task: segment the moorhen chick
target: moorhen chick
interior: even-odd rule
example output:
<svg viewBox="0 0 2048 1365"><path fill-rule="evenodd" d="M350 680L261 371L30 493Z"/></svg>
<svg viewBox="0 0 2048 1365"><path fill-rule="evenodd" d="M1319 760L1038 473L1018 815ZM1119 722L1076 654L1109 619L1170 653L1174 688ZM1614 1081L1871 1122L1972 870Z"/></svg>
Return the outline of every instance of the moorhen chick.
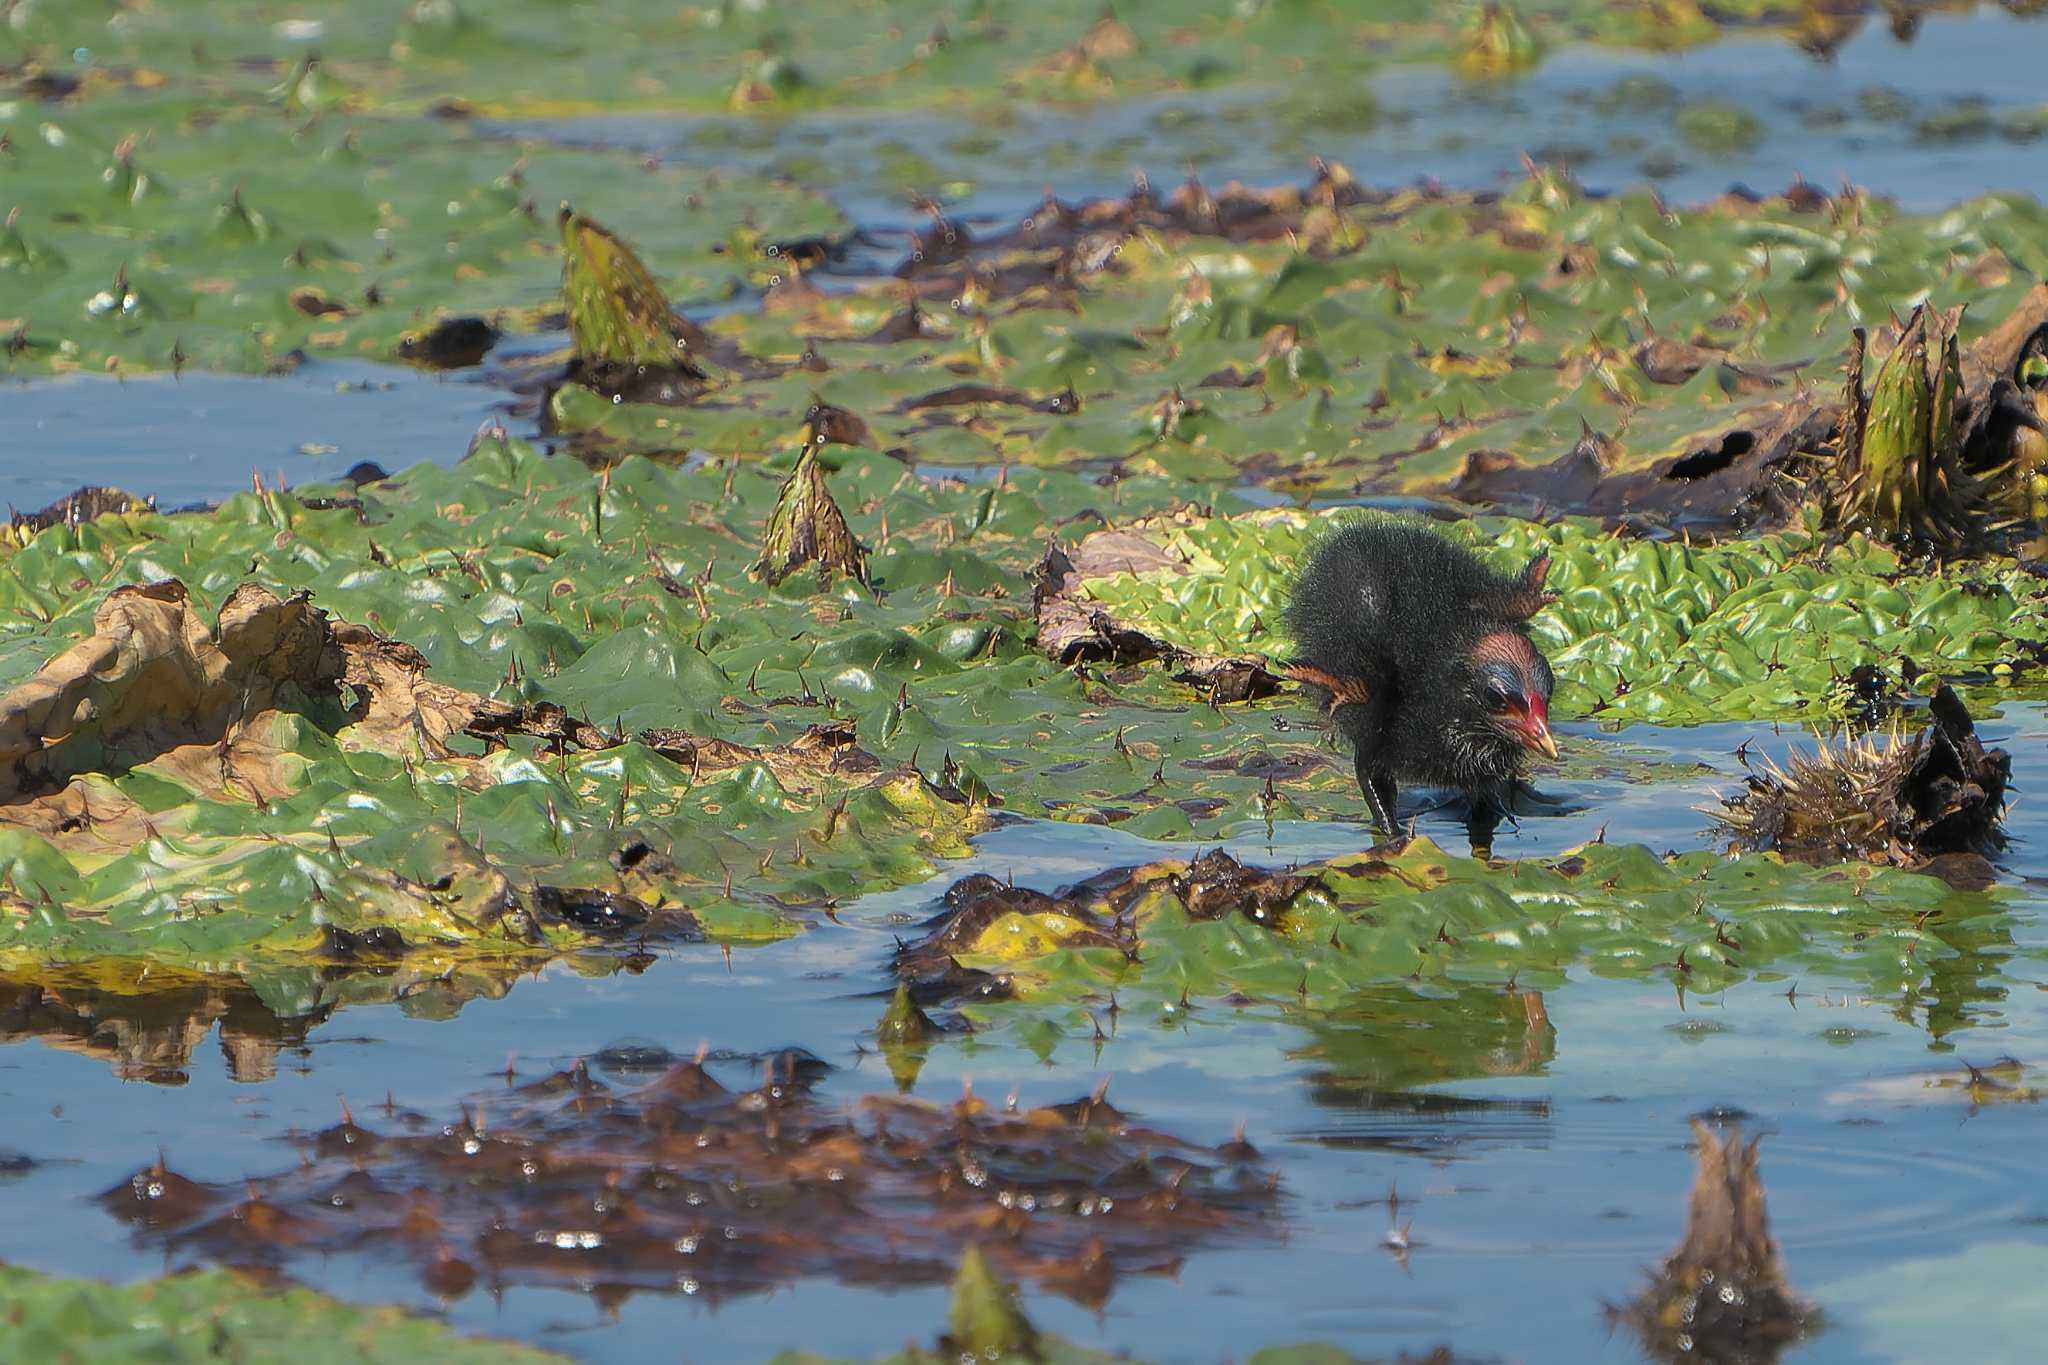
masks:
<svg viewBox="0 0 2048 1365"><path fill-rule="evenodd" d="M1298 649L1287 674L1308 685L1355 750L1356 774L1377 826L1392 834L1397 780L1453 789L1472 801L1475 825L1507 806L1523 758L1532 751L1554 759L1558 751L1547 721L1552 669L1528 636L1527 621L1554 596L1542 587L1550 559L1540 554L1515 578L1491 570L1475 554L1418 522L1386 517L1350 523L1315 545L1294 585L1285 618Z"/></svg>

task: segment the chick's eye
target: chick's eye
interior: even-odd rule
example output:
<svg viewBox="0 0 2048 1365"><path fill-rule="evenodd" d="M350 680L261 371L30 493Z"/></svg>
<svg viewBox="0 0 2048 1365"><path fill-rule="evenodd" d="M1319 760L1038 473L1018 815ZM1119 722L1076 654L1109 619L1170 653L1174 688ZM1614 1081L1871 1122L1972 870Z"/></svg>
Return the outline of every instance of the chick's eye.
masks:
<svg viewBox="0 0 2048 1365"><path fill-rule="evenodd" d="M1496 712L1502 712L1509 709L1513 699L1509 691L1496 682L1487 687L1484 699L1489 710Z"/></svg>

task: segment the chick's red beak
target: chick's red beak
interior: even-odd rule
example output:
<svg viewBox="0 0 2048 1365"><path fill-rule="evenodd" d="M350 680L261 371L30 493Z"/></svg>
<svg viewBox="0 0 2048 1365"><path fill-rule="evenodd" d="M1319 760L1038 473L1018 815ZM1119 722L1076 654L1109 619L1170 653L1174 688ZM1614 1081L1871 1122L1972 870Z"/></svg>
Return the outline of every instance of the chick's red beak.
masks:
<svg viewBox="0 0 2048 1365"><path fill-rule="evenodd" d="M1553 760L1559 757L1558 747L1548 725L1547 703L1541 696L1529 696L1517 734L1524 746Z"/></svg>

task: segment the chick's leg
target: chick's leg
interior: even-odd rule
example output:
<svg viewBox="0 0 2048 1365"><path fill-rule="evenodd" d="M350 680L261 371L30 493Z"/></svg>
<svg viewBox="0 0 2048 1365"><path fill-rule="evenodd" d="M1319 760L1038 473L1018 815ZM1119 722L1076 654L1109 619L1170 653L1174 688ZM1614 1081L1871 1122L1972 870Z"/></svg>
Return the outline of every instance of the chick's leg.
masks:
<svg viewBox="0 0 2048 1365"><path fill-rule="evenodd" d="M1390 835L1395 832L1393 817L1396 787L1392 774L1384 769L1383 754L1385 721L1384 706L1376 696L1361 703L1340 704L1332 710L1332 721L1353 747L1356 776L1377 828Z"/></svg>
<svg viewBox="0 0 2048 1365"><path fill-rule="evenodd" d="M1395 815L1397 792L1396 784L1391 776L1381 774L1374 779L1369 800L1375 810L1375 818L1380 827L1389 835L1397 833Z"/></svg>
<svg viewBox="0 0 2048 1365"><path fill-rule="evenodd" d="M1370 808L1375 826L1381 831L1390 835L1396 832L1393 815L1397 792L1396 784L1391 776L1377 770L1375 751L1362 745L1356 753L1356 771L1361 790Z"/></svg>

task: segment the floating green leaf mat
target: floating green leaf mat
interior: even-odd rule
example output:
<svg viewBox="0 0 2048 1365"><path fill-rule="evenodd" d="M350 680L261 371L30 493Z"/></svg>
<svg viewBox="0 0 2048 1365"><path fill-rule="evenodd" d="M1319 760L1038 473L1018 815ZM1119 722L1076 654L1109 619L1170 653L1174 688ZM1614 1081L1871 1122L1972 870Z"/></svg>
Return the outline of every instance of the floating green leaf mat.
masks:
<svg viewBox="0 0 2048 1365"><path fill-rule="evenodd" d="M0 679L18 685L1 711L16 796L5 821L6 964L143 956L205 972L403 955L413 966L502 976L487 964L700 933L735 942L789 933L809 910L926 875L997 807L1176 835L1223 816L1356 810L1357 795L1299 697L1273 694L1271 674L1107 661L1066 668L1033 648L1027 569L1045 526L1103 502L1092 481L1037 471L985 486L932 486L882 455L817 446L857 534L873 543L872 584L759 586L744 577L777 495L775 475L749 465L672 470L637 459L600 473L490 439L465 462L337 496L244 494L212 514L119 513L35 533L0 566ZM1563 599L1537 618L1571 707L1614 719L1821 713L1847 638L1905 650L1927 670L2025 665L2041 630L2033 578L1995 564L1900 576L1892 554L1857 542L1819 557L1797 536L1704 549L1510 524L1458 529L1513 564L1547 544ZM1285 651L1265 623L1304 530L1298 514L1141 521L1106 544L1150 547L1140 574L1081 575L1072 591L1156 641L1190 652ZM1708 644L1751 662L1731 679L1700 660ZM79 651L21 690L48 658ZM1120 497L1161 496L1132 478Z"/></svg>
<svg viewBox="0 0 2048 1365"><path fill-rule="evenodd" d="M1554 1041L1540 994L1580 975L1666 980L1683 993L1713 993L1748 980L1836 982L1925 1013L1938 1034L1982 997L1981 974L2011 951L2010 906L1997 895L1957 892L1935 878L1855 864L1821 871L1758 856L1731 861L1706 852L1659 857L1638 846L1591 843L1561 857L1483 863L1414 837L1347 858L1268 873L1243 867L1221 852L1104 874L1055 897L977 878L955 885L926 935L901 949L894 966L913 998L955 1004L980 1027L1009 1027L1042 1042L1130 1027L1204 1027L1241 1009L1278 1011L1327 1041L1328 1085L1343 1075L1346 1029L1396 1012L1410 1029L1442 1001L1450 1030L1402 1062L1373 1040L1370 1071L1385 1088L1542 1068ZM1476 1010L1471 994L1505 992L1500 1011Z"/></svg>
<svg viewBox="0 0 2048 1365"><path fill-rule="evenodd" d="M563 1365L569 1357L512 1343L464 1338L430 1318L394 1309L347 1304L301 1287L279 1291L239 1272L221 1271L190 1273L123 1286L53 1277L5 1265L0 1268L0 1355L16 1360L88 1359L108 1365L202 1365L224 1359L304 1361L311 1365L399 1365L428 1359L453 1365Z"/></svg>
<svg viewBox="0 0 2048 1365"><path fill-rule="evenodd" d="M162 87L244 90L294 115L379 108L442 114L559 115L607 110L848 109L954 104L978 98L1086 100L1268 80L1289 72L1303 83L1340 89L1393 62L1452 61L1477 77L1498 78L1530 67L1543 49L1577 41L1656 49L1696 45L1727 34L1775 34L1825 52L1871 21L1864 10L1783 0L1733 0L1717 5L1590 0L1545 5L1396 3L1358 11L1270 1L1204 0L1170 6L1127 4L1108 11L1096 0L1050 0L1023 23L993 6L933 0L893 3L675 6L662 0L620 0L600 26L567 22L549 0L411 0L368 13L338 0L219 9L137 9L105 0L22 0L8 9L21 86L42 98L95 102Z"/></svg>
<svg viewBox="0 0 2048 1365"><path fill-rule="evenodd" d="M1582 521L1553 526L1471 519L1441 526L1444 534L1479 549L1504 572L1547 550L1551 560L1548 584L1560 598L1534 616L1531 631L1557 673L1556 712L1610 722L1696 723L1713 720L1803 720L1829 725L1860 704L1848 675L1869 664L1892 694L1948 677L1976 697L1994 697L2010 682L2036 686L2033 676L2048 645L2048 584L2016 560L1994 557L1941 565L1912 562L1857 535L1832 546L1817 532L1802 530L1708 546L1614 536ZM1140 524L1078 547L1065 601L1103 617L1102 639L1126 632L1124 643L1102 646L1127 655L1166 647L1197 656L1289 657L1281 613L1292 571L1319 525L1352 513L1268 512L1232 518L1173 517Z"/></svg>
<svg viewBox="0 0 2048 1365"><path fill-rule="evenodd" d="M632 204L609 204L606 217L657 259L667 288L684 299L717 299L749 279L756 240L839 232L843 220L823 201L785 184L733 184L709 173L645 165L624 154L487 139L459 129L331 111L306 119L268 108L155 92L49 105L0 97L6 146L0 164L0 368L12 373L170 371L185 367L258 373L297 363L296 352L473 364L481 345L427 344L437 323L453 317L524 332L561 323L561 236L553 217L559 201L601 199L624 182L633 185Z"/></svg>

